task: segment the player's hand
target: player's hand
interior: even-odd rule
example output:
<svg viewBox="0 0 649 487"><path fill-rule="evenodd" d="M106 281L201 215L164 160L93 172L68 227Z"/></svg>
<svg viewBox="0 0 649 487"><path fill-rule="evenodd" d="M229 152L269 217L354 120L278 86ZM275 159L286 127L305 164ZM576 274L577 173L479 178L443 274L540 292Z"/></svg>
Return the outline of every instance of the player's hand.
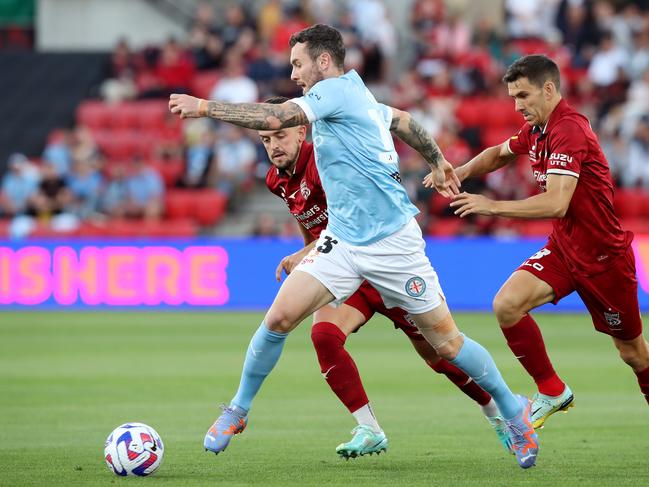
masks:
<svg viewBox="0 0 649 487"><path fill-rule="evenodd" d="M462 218L471 214L488 215L493 215L493 200L492 200L481 195L463 192L453 196L453 200L450 204L451 207L455 209L454 213Z"/></svg>
<svg viewBox="0 0 649 487"><path fill-rule="evenodd" d="M443 196L448 197L459 194L459 190L461 183L452 165L448 161L444 160L437 167L432 169L430 173L426 175L423 181L424 186L428 188L433 187Z"/></svg>
<svg viewBox="0 0 649 487"><path fill-rule="evenodd" d="M276 274L275 274L277 282L281 281L282 271L284 271L288 276L292 271L302 260L308 252L309 249L301 249L301 250L283 258L280 262L276 269Z"/></svg>
<svg viewBox="0 0 649 487"><path fill-rule="evenodd" d="M207 104L206 100L184 94L171 94L169 100L169 108L172 114L179 114L181 119L190 118L197 118L206 116L206 106Z"/></svg>

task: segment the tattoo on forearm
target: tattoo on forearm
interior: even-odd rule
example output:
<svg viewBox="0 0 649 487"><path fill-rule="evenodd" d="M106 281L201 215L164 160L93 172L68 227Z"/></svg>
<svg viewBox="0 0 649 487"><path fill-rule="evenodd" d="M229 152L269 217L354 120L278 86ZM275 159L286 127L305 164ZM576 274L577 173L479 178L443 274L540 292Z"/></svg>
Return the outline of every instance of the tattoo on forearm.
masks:
<svg viewBox="0 0 649 487"><path fill-rule="evenodd" d="M410 117L407 129L399 129L400 117L393 117L391 124L390 130L395 132L399 138L416 150L422 155L431 166L437 167L440 161L443 157L440 149L437 144L429 134L425 130L414 118Z"/></svg>
<svg viewBox="0 0 649 487"><path fill-rule="evenodd" d="M309 122L307 117L303 110L295 103L285 103L280 105L263 103L223 103L215 101L209 101L207 107L208 117L231 123L243 127L258 130L278 130L282 128L308 124Z"/></svg>

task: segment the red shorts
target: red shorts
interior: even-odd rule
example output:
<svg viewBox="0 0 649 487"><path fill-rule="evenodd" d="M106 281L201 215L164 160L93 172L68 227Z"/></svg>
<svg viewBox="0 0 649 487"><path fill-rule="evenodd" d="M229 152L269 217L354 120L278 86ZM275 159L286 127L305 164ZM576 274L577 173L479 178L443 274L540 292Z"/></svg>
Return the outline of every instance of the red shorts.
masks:
<svg viewBox="0 0 649 487"><path fill-rule="evenodd" d="M358 310L364 315L367 323L376 312L390 319L396 328L402 330L410 339L419 340L424 340L417 327L411 319L406 311L398 307L392 308L386 308L379 292L370 285L367 281L363 281L359 289L344 302L346 304Z"/></svg>
<svg viewBox="0 0 649 487"><path fill-rule="evenodd" d="M606 271L593 275L581 275L570 270L562 258L559 250L552 242L548 242L545 247L525 261L517 270L528 271L551 286L555 295L553 304L574 291L578 293L590 313L595 329L598 331L619 339L629 340L637 337L643 332L638 300L635 258L631 245L625 253L616 257Z"/></svg>

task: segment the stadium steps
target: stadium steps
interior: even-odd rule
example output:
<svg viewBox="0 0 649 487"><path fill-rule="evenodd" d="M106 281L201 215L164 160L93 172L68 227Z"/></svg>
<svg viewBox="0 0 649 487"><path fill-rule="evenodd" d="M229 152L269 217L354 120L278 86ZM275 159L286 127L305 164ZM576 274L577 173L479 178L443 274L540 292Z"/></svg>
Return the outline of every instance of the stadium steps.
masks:
<svg viewBox="0 0 649 487"><path fill-rule="evenodd" d="M0 92L9 95L0 97L0 109L6 120L0 126L0 171L4 172L8 156L14 152L21 152L31 157L40 157L49 133L60 126L72 126L76 107L82 99L86 98L102 79L108 55L95 53L58 53L9 52L0 54L0 65L5 67L0 78Z"/></svg>
<svg viewBox="0 0 649 487"><path fill-rule="evenodd" d="M217 225L214 231L214 235L225 236L230 236L251 235L255 227L258 217L262 214L268 214L272 215L279 225L287 220L292 219L284 202L266 189L264 185L256 185L254 189L247 193L241 198L236 207L234 212L228 213L226 217Z"/></svg>

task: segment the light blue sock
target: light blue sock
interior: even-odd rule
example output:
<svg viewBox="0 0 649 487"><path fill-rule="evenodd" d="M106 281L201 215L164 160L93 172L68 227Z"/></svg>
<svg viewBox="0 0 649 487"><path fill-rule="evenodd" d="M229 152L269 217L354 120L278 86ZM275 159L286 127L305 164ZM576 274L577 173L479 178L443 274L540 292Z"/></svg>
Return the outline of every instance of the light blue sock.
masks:
<svg viewBox="0 0 649 487"><path fill-rule="evenodd" d="M263 382L273 369L282 353L284 343L288 334L275 332L268 329L263 320L260 326L253 336L248 347L241 377L239 388L231 403L247 411L249 410L252 402Z"/></svg>
<svg viewBox="0 0 649 487"><path fill-rule="evenodd" d="M492 396L499 409L502 416L506 419L510 419L520 414L522 406L512 393L502 377L493 359L487 350L478 343L465 336L464 337L464 343L455 359L450 361L462 370Z"/></svg>

